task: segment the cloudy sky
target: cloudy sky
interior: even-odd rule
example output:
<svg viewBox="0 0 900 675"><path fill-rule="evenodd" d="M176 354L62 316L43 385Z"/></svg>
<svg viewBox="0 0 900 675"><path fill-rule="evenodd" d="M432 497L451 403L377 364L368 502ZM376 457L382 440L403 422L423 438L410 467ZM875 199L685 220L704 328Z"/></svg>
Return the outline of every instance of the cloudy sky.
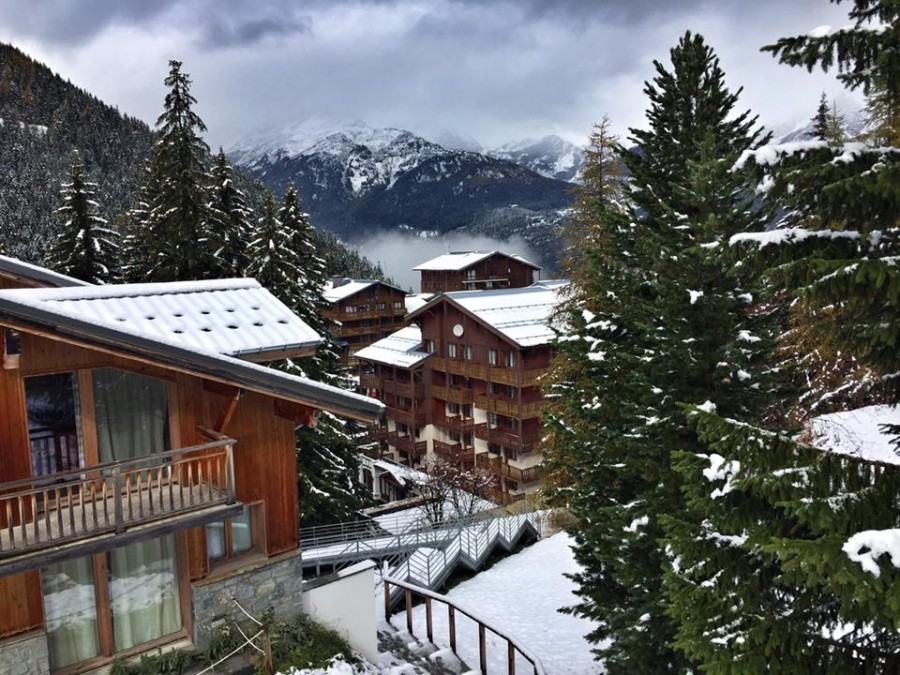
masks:
<svg viewBox="0 0 900 675"><path fill-rule="evenodd" d="M119 109L152 123L161 108L168 59L178 58L193 78L199 112L208 125L210 144L228 146L249 133L314 116L406 128L431 136L447 132L474 137L486 145L554 133L579 142L602 115L609 114L617 131L643 123L642 82L653 75L652 59L666 60L669 49L687 28L704 34L720 56L731 87L744 86L743 101L769 125L783 129L811 116L823 89L845 106L852 105L832 76L780 66L758 48L782 36L805 32L820 25L845 25L847 8L816 0L244 0L10 0L0 4L0 40L14 44Z"/></svg>

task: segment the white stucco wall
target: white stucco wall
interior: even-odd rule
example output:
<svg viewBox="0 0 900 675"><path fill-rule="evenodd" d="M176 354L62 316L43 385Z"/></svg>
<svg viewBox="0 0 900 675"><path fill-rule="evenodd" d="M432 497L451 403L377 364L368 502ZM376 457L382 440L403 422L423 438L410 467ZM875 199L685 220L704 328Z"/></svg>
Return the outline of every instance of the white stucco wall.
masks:
<svg viewBox="0 0 900 675"><path fill-rule="evenodd" d="M376 566L373 561L363 561L326 577L313 580L304 585L302 600L304 613L318 622L335 630L345 638L353 648L374 664L378 660L376 614L373 604L374 590L374 570Z"/></svg>

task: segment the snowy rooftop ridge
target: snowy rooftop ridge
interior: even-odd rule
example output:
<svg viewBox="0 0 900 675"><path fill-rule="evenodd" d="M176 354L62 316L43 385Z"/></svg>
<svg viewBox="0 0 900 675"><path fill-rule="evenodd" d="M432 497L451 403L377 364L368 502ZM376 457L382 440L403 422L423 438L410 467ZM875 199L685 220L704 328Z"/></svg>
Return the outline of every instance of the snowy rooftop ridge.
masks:
<svg viewBox="0 0 900 675"><path fill-rule="evenodd" d="M321 342L321 337L253 278L178 282L9 290L0 292L0 297L49 311L63 309L97 325L117 330L127 327L148 338L169 341L185 347L234 356L251 355L280 350L314 347Z"/></svg>
<svg viewBox="0 0 900 675"><path fill-rule="evenodd" d="M53 271L46 268L31 264L18 259L0 255L0 275L7 275L57 287L70 286L90 286L87 282L62 274Z"/></svg>
<svg viewBox="0 0 900 675"><path fill-rule="evenodd" d="M358 359L370 361L406 368L414 366L426 359L430 354L419 350L422 344L421 329L414 324L403 328L386 337L371 344L356 353Z"/></svg>
<svg viewBox="0 0 900 675"><path fill-rule="evenodd" d="M397 290L405 294L407 293L400 288L376 279L353 279L336 286L332 281L326 282L322 292L323 298L330 303L336 303L372 286L380 284Z"/></svg>
<svg viewBox="0 0 900 675"><path fill-rule="evenodd" d="M839 412L818 416L809 423L808 431L811 445L831 453L855 457L865 460L889 464L900 465L900 455L892 442L894 438L880 427L885 424L900 425L900 406L892 405L872 405L848 411Z"/></svg>
<svg viewBox="0 0 900 675"><path fill-rule="evenodd" d="M458 271L463 270L481 261L498 254L517 260L535 269L541 269L540 267L516 254L509 254L496 250L490 251L471 251L449 252L436 257L422 263L412 269L416 271Z"/></svg>

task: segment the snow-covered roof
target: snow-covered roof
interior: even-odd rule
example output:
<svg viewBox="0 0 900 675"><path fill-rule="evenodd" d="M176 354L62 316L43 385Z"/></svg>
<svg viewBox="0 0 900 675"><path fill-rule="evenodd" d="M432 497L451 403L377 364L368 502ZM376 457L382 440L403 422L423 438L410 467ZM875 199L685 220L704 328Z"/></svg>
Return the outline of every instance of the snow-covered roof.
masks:
<svg viewBox="0 0 900 675"><path fill-rule="evenodd" d="M547 289L558 289L567 286L571 283L569 279L547 279L538 281L531 285L533 287L541 287Z"/></svg>
<svg viewBox="0 0 900 675"><path fill-rule="evenodd" d="M857 457L867 460L900 465L900 455L892 443L894 437L883 430L881 426L885 424L900 425L900 406L890 405L873 405L849 411L832 413L814 418L809 424L810 443L816 447L833 453Z"/></svg>
<svg viewBox="0 0 900 675"><path fill-rule="evenodd" d="M405 327L382 339L375 342L360 350L355 354L358 359L406 368L414 367L430 355L419 350L422 343L421 329L414 325Z"/></svg>
<svg viewBox="0 0 900 675"><path fill-rule="evenodd" d="M561 284L547 289L540 285L511 289L464 291L453 292L437 295L428 305L436 304L446 298L516 344L521 347L532 347L550 343L555 336L549 323L555 307L562 299L565 286Z"/></svg>
<svg viewBox="0 0 900 675"><path fill-rule="evenodd" d="M416 271L458 271L463 270L481 261L498 254L517 260L535 269L541 269L540 267L515 254L508 254L495 250L489 251L451 252L436 257L420 264L412 269Z"/></svg>
<svg viewBox="0 0 900 675"><path fill-rule="evenodd" d="M79 286L90 286L88 283L72 277L54 272L48 269L13 258L0 255L0 275L23 279L34 282L42 286L62 287Z"/></svg>
<svg viewBox="0 0 900 675"><path fill-rule="evenodd" d="M27 330L37 326L46 332L89 345L97 345L173 368L197 374L271 396L297 401L338 414L369 422L378 418L385 407L377 400L230 356L198 341L183 338L182 334L145 332L147 321L119 321L116 316L107 316L101 321L85 313L83 303L54 299L50 289L18 289L0 291L0 321ZM174 297L191 298L186 288L192 287L198 292L209 284L224 286L258 285L254 280L232 280L228 282L194 282L136 285L132 286L155 287L160 291L165 287L183 289ZM93 292L115 296L127 286L84 287L58 291L64 295L69 292L77 298L79 292Z"/></svg>
<svg viewBox="0 0 900 675"><path fill-rule="evenodd" d="M340 285L336 286L330 281L326 283L322 293L323 298L330 303L336 303L372 286L380 284L397 290L405 294L404 290L397 287L378 280L366 279L360 279L356 280L349 280Z"/></svg>
<svg viewBox="0 0 900 675"><path fill-rule="evenodd" d="M114 329L129 328L148 338L165 340L182 346L223 354L248 357L271 352L303 349L316 346L322 341L319 335L254 279L231 279L181 282L9 290L0 292L0 296L51 311L62 309L96 325Z"/></svg>
<svg viewBox="0 0 900 675"><path fill-rule="evenodd" d="M425 293L421 294L406 295L405 302L406 312L410 313L425 305L434 295L430 293Z"/></svg>

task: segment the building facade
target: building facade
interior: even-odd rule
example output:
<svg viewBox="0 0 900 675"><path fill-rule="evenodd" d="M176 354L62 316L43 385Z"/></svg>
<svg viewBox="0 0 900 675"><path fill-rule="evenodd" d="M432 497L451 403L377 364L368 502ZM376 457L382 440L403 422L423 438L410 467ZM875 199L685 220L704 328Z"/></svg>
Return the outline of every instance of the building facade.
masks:
<svg viewBox="0 0 900 675"><path fill-rule="evenodd" d="M281 617L301 612L301 587L295 426L314 423L320 409L371 422L382 408L377 402L250 363L248 357L269 359L288 350L295 356L312 353L319 338L255 281L101 286L0 290L0 536L0 672L75 674L172 643L206 644L216 624L235 612L234 599L255 614L273 607ZM0 259L0 276L10 265Z"/></svg>
<svg viewBox="0 0 900 675"><path fill-rule="evenodd" d="M463 468L480 467L496 476L496 500L504 502L518 499L537 488L540 476L543 397L539 381L550 365L554 353L549 323L563 283L548 282L521 289L448 293L439 295L407 317L412 325L358 353L368 375L361 381L368 392L383 399L388 406L384 422L373 433L390 457L410 466L419 466L427 456L451 462ZM393 399L390 391L398 382L418 384Z"/></svg>
<svg viewBox="0 0 900 675"><path fill-rule="evenodd" d="M453 252L442 255L420 264L413 269L421 272L421 292L430 294L443 292L501 289L526 287L536 282L535 275L540 272L540 267L516 255L512 255L497 251L484 252Z"/></svg>
<svg viewBox="0 0 900 675"><path fill-rule="evenodd" d="M356 351L387 336L402 326L406 310L405 300L406 292L399 288L377 280L356 280L337 278L328 283L322 295L330 306L323 313L333 324L332 332L335 341L341 348L342 365L356 365Z"/></svg>

